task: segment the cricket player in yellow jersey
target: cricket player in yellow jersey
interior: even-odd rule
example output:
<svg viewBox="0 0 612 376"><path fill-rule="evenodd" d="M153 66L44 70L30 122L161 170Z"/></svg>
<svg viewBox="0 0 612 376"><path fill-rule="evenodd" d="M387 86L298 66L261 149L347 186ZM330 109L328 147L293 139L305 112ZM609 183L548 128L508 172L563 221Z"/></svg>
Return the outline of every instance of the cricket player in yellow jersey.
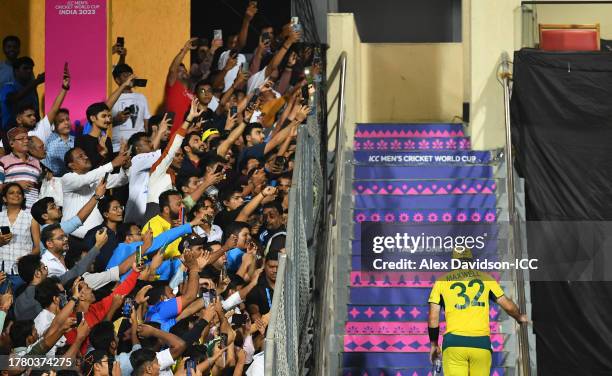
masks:
<svg viewBox="0 0 612 376"><path fill-rule="evenodd" d="M435 282L429 298L430 307L428 325L429 336L431 344L430 358L432 362L442 354L443 371L445 376L489 376L492 359L489 318L489 299L498 303L509 315L522 324L528 322L527 316L520 313L516 304L506 296L497 281L488 273L476 270L457 269L442 276ZM443 339L442 353L438 344L440 310L442 306L445 310L446 320L446 332ZM472 258L471 250L467 249L462 252L453 251L453 258L468 260Z"/></svg>

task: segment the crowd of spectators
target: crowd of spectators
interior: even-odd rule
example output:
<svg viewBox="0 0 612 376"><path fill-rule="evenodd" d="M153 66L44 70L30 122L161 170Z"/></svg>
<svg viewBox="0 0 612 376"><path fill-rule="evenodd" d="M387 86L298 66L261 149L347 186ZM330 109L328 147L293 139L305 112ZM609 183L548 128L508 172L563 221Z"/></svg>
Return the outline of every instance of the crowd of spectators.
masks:
<svg viewBox="0 0 612 376"><path fill-rule="evenodd" d="M129 63L125 39L111 47L118 60L111 70L116 87L105 102L89 104L85 114L76 114L61 106L71 89L70 61L65 66L60 90L52 105L43 115L36 88L45 82L44 72L35 76L33 59L20 55L20 39L14 36L4 37L2 45L6 61L0 63L0 106L2 145L0 163L1 210L0 215L0 355L72 358L77 368L65 370L10 369L9 374L116 375L263 375L263 348L275 286L279 253L285 252L286 223L298 127L309 117L313 75L318 73L317 51L301 41L300 29L289 23L280 30L262 27L256 51L245 51L246 40L258 7L254 1L246 9L239 33L222 38L191 38L179 50L169 66L167 77L148 77L147 85L165 85L164 112L152 114L146 97L138 91L143 84ZM87 118L83 130L76 128L70 118ZM192 63L188 69L183 63L191 52Z"/></svg>

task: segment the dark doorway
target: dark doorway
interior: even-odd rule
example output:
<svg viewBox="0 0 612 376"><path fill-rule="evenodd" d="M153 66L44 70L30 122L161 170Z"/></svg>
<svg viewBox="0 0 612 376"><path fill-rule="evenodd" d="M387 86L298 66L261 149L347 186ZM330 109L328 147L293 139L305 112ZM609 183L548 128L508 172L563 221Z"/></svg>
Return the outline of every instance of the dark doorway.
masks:
<svg viewBox="0 0 612 376"><path fill-rule="evenodd" d="M213 30L218 29L222 29L224 39L233 34L237 34L240 30L245 10L248 4L249 0L192 0L191 5L191 35L211 40L213 35ZM281 1L277 0L258 0L258 12L252 22L249 32L248 42L244 52L251 53L256 48L261 27L270 25L274 27L275 31L280 31L283 25L289 23L291 15L291 2L286 0Z"/></svg>
<svg viewBox="0 0 612 376"><path fill-rule="evenodd" d="M362 42L369 43L428 43L461 42L461 0L338 0L339 12L348 13L353 13Z"/></svg>

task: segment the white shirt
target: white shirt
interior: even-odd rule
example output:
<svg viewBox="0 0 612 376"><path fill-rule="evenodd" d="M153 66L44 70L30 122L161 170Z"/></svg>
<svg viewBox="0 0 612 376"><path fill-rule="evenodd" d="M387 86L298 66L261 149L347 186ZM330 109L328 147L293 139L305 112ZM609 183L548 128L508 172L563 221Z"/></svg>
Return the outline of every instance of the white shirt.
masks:
<svg viewBox="0 0 612 376"><path fill-rule="evenodd" d="M206 236L209 243L211 242L218 241L220 242L222 238L223 234L223 232L221 228L217 225L213 224L211 227L211 229L210 233L206 233L202 227L198 226L193 228L193 229L197 235L201 237Z"/></svg>
<svg viewBox="0 0 612 376"><path fill-rule="evenodd" d="M224 311L228 311L242 303L243 301L240 296L239 292L234 292L233 294L229 296L226 300L222 300L222 307Z"/></svg>
<svg viewBox="0 0 612 376"><path fill-rule="evenodd" d="M62 262L50 251L45 251L41 258L41 262L47 266L48 270L48 277L56 276L60 276L66 273L68 270Z"/></svg>
<svg viewBox="0 0 612 376"><path fill-rule="evenodd" d="M253 361L247 370L246 373L247 376L265 376L265 371L264 354L265 353L261 352L259 353L254 355L253 357Z"/></svg>
<svg viewBox="0 0 612 376"><path fill-rule="evenodd" d="M171 164L176 153L182 144L184 137L176 132L173 136L172 142L166 155L162 154L160 163L150 172L147 197L147 203L159 203L159 195L165 191L173 188L172 180L167 171Z"/></svg>
<svg viewBox="0 0 612 376"><path fill-rule="evenodd" d="M124 221L126 223L130 222L139 223L143 220L146 208L149 180L150 167L158 160L161 155L161 150L148 153L142 153L137 155L132 158L132 164L129 171L129 198L126 207Z"/></svg>
<svg viewBox="0 0 612 376"><path fill-rule="evenodd" d="M38 334L39 338L42 338L45 332L47 331L56 315L46 309L43 309L37 316L34 320L35 327ZM46 355L48 357L55 357L56 349L63 347L66 343L66 339L63 335L49 351ZM45 253L50 253L49 251Z"/></svg>
<svg viewBox="0 0 612 376"><path fill-rule="evenodd" d="M225 92L230 89L234 82L238 74L238 73L242 66L246 61L246 57L242 54L238 54L237 58L237 62L236 66L226 73L224 80L225 86L223 92ZM229 59L230 49L222 53L219 58L219 64L218 62L219 71L223 69Z"/></svg>
<svg viewBox="0 0 612 376"><path fill-rule="evenodd" d="M219 103L219 99L217 97L213 96L207 107L214 112L218 107Z"/></svg>
<svg viewBox="0 0 612 376"><path fill-rule="evenodd" d="M11 229L12 238L10 242L0 248L0 259L4 264L4 271L8 274L18 274L17 265L17 260L24 255L31 253L33 246L33 242L31 236L31 229L32 217L29 211L21 210L20 211L14 223L10 223L7 213L7 209L5 207L0 213L0 226L7 226Z"/></svg>
<svg viewBox="0 0 612 376"><path fill-rule="evenodd" d="M159 376L172 376L173 374L171 367L174 365L175 361L172 357L171 352L170 354L170 349L167 349L156 353L156 357L160 367Z"/></svg>
<svg viewBox="0 0 612 376"><path fill-rule="evenodd" d="M113 168L112 163L108 163L82 175L72 172L67 173L61 178L63 191L63 201L64 205L63 210L63 214L65 218L73 218L85 204L95 194L95 188L99 182L107 172L112 172ZM82 225L71 235L82 239L90 229L102 223L104 219L96 206ZM124 185L128 182L128 178L124 170L121 168L120 173L108 175L107 188L112 188Z"/></svg>
<svg viewBox="0 0 612 376"><path fill-rule="evenodd" d="M32 130L28 131L28 136L35 136L39 138L44 144L48 138L52 133L52 126L46 114L43 119L36 123L35 127ZM2 140L0 140L0 147L4 147Z"/></svg>
<svg viewBox="0 0 612 376"><path fill-rule="evenodd" d="M264 67L264 68L250 77L247 83L247 94L248 94L252 93L255 89L260 87L266 80L267 77L265 75L266 71L266 67Z"/></svg>
<svg viewBox="0 0 612 376"><path fill-rule="evenodd" d="M120 150L120 143L123 138L126 142L135 133L144 131L144 119L148 120L151 116L146 97L140 93L122 93L117 101L112 108L112 116L114 117L128 107L134 105L135 111L124 123L112 127L112 139L113 151L116 152Z"/></svg>

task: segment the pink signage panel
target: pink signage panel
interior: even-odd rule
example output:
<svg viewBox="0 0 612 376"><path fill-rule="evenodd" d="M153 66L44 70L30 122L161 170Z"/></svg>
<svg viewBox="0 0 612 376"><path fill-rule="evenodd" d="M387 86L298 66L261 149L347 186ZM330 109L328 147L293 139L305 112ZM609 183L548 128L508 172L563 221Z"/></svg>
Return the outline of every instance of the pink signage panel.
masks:
<svg viewBox="0 0 612 376"><path fill-rule="evenodd" d="M105 100L107 92L107 0L46 0L45 21L45 108L49 110L61 86L64 64L68 62L71 79L71 87L62 107L69 108L72 121L79 120L83 123L87 106L93 103Z"/></svg>

